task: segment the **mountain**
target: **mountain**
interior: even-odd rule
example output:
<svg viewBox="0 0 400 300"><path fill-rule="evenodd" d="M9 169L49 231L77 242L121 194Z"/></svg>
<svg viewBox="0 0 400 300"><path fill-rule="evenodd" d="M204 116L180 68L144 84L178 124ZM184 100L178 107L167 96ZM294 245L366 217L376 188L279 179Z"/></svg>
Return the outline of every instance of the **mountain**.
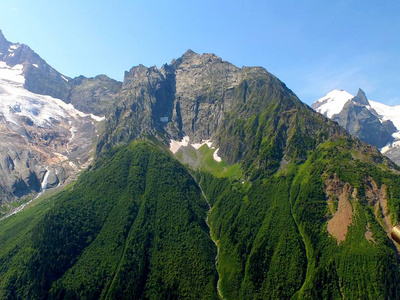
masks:
<svg viewBox="0 0 400 300"><path fill-rule="evenodd" d="M305 299L359 298L396 299L400 297L399 246L390 237L391 228L398 222L400 207L400 168L373 147L354 138L335 122L326 118L303 103L276 77L261 67L236 67L213 54L198 54L189 50L183 56L159 68L139 65L126 72L121 90L117 93L113 110L107 118L99 135L94 161L76 182L58 193L37 199L20 212L0 222L0 298L29 299ZM365 100L361 93L357 101L362 105Z"/></svg>
<svg viewBox="0 0 400 300"><path fill-rule="evenodd" d="M400 151L399 146L400 130L400 107L391 107L375 101L368 100L364 92L360 89L355 97L347 92L342 90L335 90L329 93L312 104L312 108L330 118L336 121L342 126L351 134L365 142L375 146L381 149L382 153L390 158L399 165L400 161Z"/></svg>
<svg viewBox="0 0 400 300"><path fill-rule="evenodd" d="M97 132L97 124L105 117L99 117L95 114L105 115L109 109L104 107L113 101L115 95L119 90L122 84L105 76L98 76L94 78L79 77L74 79L64 76L50 66L26 45L8 42L0 30L0 136L4 142L0 146L0 201L2 213L13 207L7 203L11 201L28 200L38 193L48 188L56 187L64 183L67 179L86 167L91 158Z"/></svg>
<svg viewBox="0 0 400 300"><path fill-rule="evenodd" d="M94 78L88 78L81 76L73 79L63 75L49 65L27 45L16 43L12 43L6 40L0 29L0 61L5 62L8 66L23 65L22 74L25 80L23 85L26 90L36 94L47 95L62 100L67 103L72 103L77 109L88 114L93 114L103 116L108 112L105 106L112 107L113 99L123 84L104 75L100 75Z"/></svg>

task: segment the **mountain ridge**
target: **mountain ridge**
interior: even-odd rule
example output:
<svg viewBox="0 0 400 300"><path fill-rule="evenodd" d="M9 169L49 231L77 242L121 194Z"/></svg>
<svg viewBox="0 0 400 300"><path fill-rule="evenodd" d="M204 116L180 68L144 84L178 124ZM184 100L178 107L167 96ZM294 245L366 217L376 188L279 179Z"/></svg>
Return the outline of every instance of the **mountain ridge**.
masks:
<svg viewBox="0 0 400 300"><path fill-rule="evenodd" d="M183 56L159 68L140 65L127 72L99 135L94 161L76 182L59 193L39 198L22 211L0 222L0 289L0 298L66 299L75 298L98 299L219 299L317 299L400 298L399 246L391 239L390 231L400 218L400 168L375 148L352 136L337 123L312 110L276 77L260 67L238 68L213 54L198 54L188 50Z"/></svg>

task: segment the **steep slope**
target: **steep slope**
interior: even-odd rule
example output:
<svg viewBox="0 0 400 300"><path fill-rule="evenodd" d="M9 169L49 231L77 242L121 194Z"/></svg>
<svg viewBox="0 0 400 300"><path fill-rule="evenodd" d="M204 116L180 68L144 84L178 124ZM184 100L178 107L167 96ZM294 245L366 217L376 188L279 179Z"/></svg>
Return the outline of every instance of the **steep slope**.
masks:
<svg viewBox="0 0 400 300"><path fill-rule="evenodd" d="M91 157L97 134L97 125L103 118L108 112L122 84L103 75L92 78L79 77L74 79L64 76L51 67L31 49L26 45L7 41L0 30L0 136L4 142L0 145L0 216L10 210L16 204L9 204L10 201L27 201L37 193L47 188L58 186L85 167Z"/></svg>
<svg viewBox="0 0 400 300"><path fill-rule="evenodd" d="M61 74L49 65L27 45L16 43L12 43L6 40L0 29L0 60L6 63L8 66L13 67L16 65L23 65L23 75L25 79L24 86L26 89L33 93L52 96L53 98L64 99L68 94L69 87L68 82L69 78Z"/></svg>
<svg viewBox="0 0 400 300"><path fill-rule="evenodd" d="M93 78L87 78L83 76L80 76L69 81L70 87L69 93L66 99L63 100L67 103L70 103L77 109L89 114L90 113L99 116L107 116L115 106L113 106L116 97L122 87L122 83L112 79L104 75L100 75Z"/></svg>
<svg viewBox="0 0 400 300"><path fill-rule="evenodd" d="M343 91L334 90L315 102L312 106L315 110L336 121L350 133L365 142L380 148L383 153L397 163L399 163L400 153L398 146L399 132L400 124L399 120L400 112L397 107L391 107L374 101L368 100L364 92L360 89L355 97L347 92Z"/></svg>
<svg viewBox="0 0 400 300"><path fill-rule="evenodd" d="M7 219L1 224L0 231L12 222L18 224L13 228L20 228L24 223L29 229L22 229L18 236L1 233L2 244L17 243L17 248L7 247L0 250L1 271L0 290L1 298L15 297L41 299L48 298L125 299L141 299L145 298L160 299L175 298L194 299L217 299L215 286L217 278L214 266L215 247L208 234L208 228L205 222L207 206L196 183L185 169L170 157L149 144L140 142L115 149L108 153L80 178L79 182L69 191L63 193L51 200L52 204L39 219L25 210L25 215ZM16 242L22 237L26 239L25 243Z"/></svg>
<svg viewBox="0 0 400 300"><path fill-rule="evenodd" d="M238 68L212 54L200 55L188 50L181 58L161 68L138 66L127 72L115 111L107 121L97 149L97 157L94 166L82 175L72 190L60 194L53 199L0 222L0 237L5 246L0 249L0 296L12 298L134 298L138 299L217 298L219 293L224 299L362 299L366 298L395 299L400 297L400 269L397 245L390 238L390 229L399 221L400 205L400 169L376 149L354 138L336 123L317 113L304 104L277 78L261 68ZM188 163L187 170L167 152L169 148L179 160ZM148 139L154 146L147 142L131 142L138 139Z"/></svg>
<svg viewBox="0 0 400 300"><path fill-rule="evenodd" d="M319 298L398 297L399 268L395 247L387 235L398 219L399 204L398 175L397 167L374 148L350 137L344 129L308 108L278 79L261 68L236 68L211 54L199 55L189 51L179 59L159 70L155 68L136 67L126 74L122 97L113 117L106 123L106 132L99 144L98 154L108 147L139 137L155 136L173 149L177 157L186 162L201 160L202 144L209 140L218 151L218 156L227 164L239 163L244 176L239 180L224 179L204 171L201 165L196 166L204 173L199 173L197 178L212 206L209 222L219 249L218 266L220 291L227 299ZM382 264L377 268L375 263L378 259ZM358 105L365 105L361 96ZM182 155L194 156L186 160ZM364 268L369 271L357 272Z"/></svg>
<svg viewBox="0 0 400 300"><path fill-rule="evenodd" d="M0 146L0 204L28 195L32 192L38 192L42 189L55 186L63 182L87 162L93 149L93 139L96 133L96 125L100 119L95 116L91 117L58 99L29 92L23 87L25 80L23 75L24 65L17 65L11 67L0 61L0 136L4 142ZM42 186L46 173L48 177L46 185Z"/></svg>
<svg viewBox="0 0 400 300"><path fill-rule="evenodd" d="M24 88L31 92L36 94L47 95L62 100L67 103L71 103L79 110L88 114L92 113L96 115L103 116L108 112L108 108L113 106L115 96L123 84L104 75L100 75L93 78L87 78L82 76L72 79L60 73L52 67L28 46L20 43L12 43L6 40L0 29L0 61L4 62L11 67L18 65L23 65Z"/></svg>

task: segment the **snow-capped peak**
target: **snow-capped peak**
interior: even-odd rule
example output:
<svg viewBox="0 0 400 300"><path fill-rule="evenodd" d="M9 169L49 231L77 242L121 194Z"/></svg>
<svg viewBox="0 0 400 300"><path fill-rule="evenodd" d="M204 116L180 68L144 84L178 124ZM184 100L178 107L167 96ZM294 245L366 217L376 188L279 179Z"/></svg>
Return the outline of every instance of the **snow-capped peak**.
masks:
<svg viewBox="0 0 400 300"><path fill-rule="evenodd" d="M350 100L354 98L354 95L351 94L344 90L333 90L327 94L323 97L319 99L314 103L312 104L312 108L318 112L328 117L328 118L332 118L332 116L341 112L345 104Z"/></svg>
<svg viewBox="0 0 400 300"><path fill-rule="evenodd" d="M5 122L12 123L19 125L21 121L18 119L21 117L27 117L32 123L42 127L51 126L54 120L61 121L72 117L73 118L85 117L87 114L75 109L72 104L67 104L61 100L48 96L36 94L29 91L24 88L25 79L23 75L23 65L16 65L13 67L8 66L5 62L0 61L0 119L3 118ZM93 115L92 118L99 122L101 118Z"/></svg>

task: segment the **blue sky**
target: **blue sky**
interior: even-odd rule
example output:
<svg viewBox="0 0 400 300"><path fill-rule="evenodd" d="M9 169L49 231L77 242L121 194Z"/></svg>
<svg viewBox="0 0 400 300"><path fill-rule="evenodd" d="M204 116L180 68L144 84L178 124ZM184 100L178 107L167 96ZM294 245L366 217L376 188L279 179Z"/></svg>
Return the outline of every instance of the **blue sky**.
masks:
<svg viewBox="0 0 400 300"><path fill-rule="evenodd" d="M211 1L207 0L157 1L115 0L111 1L73 0L66 1L22 0L0 0L0 28L9 41L27 44L51 65L63 74L72 77L83 75L88 77L104 74L121 81L125 71L140 63L148 66L161 65L181 56L188 48L199 53L213 53L238 66L262 66L285 82L303 101L309 104L333 89L344 89L355 95L360 86L370 99L393 105L400 104L400 1L353 0L251 1Z"/></svg>

